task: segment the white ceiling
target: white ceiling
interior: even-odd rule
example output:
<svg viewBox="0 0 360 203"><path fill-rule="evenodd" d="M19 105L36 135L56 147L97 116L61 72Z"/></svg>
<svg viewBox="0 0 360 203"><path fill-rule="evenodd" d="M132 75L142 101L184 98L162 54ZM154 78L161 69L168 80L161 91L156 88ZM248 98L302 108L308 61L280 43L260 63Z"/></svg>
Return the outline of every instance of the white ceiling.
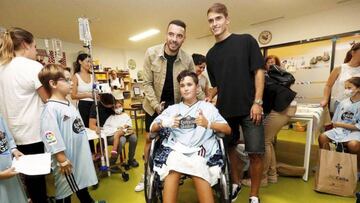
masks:
<svg viewBox="0 0 360 203"><path fill-rule="evenodd" d="M58 38L64 41L78 43L79 41L77 18L83 16L88 17L91 21L90 27L93 39L93 45L109 48L128 49L142 49L161 42L165 39L165 32L168 22L173 19L181 19L187 23L187 39L194 39L210 35L206 18L206 12L210 5L217 1L195 0L0 0L0 26L7 27L15 26L24 28L30 31L38 38ZM238 30L251 26L261 26L252 24L283 16L286 19L307 15L318 11L322 11L334 8L346 4L358 3L360 0L228 0L223 2L228 6L231 23L231 27ZM160 34L145 40L138 42L132 42L128 40L129 37L150 28L156 28L160 30Z"/></svg>

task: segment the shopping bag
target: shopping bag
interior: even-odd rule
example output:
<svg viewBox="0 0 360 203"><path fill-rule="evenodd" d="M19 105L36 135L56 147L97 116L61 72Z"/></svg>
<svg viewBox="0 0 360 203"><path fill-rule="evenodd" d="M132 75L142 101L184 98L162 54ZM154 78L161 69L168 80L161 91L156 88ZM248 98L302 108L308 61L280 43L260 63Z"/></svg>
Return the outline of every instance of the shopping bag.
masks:
<svg viewBox="0 0 360 203"><path fill-rule="evenodd" d="M341 152L332 151L324 149L320 149L319 152L318 165L318 169L315 175L315 190L321 192L343 196L354 196L357 184L357 155Z"/></svg>

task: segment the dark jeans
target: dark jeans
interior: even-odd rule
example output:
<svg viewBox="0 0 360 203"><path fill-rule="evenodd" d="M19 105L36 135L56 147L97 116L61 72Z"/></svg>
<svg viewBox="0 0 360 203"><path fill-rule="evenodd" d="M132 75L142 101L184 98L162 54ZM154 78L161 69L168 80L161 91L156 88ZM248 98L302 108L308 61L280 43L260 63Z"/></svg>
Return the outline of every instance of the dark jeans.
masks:
<svg viewBox="0 0 360 203"><path fill-rule="evenodd" d="M145 112L145 130L146 132L150 132L150 128L151 124L158 115L157 113L154 113L152 116Z"/></svg>
<svg viewBox="0 0 360 203"><path fill-rule="evenodd" d="M30 176L24 175L24 179L28 194L30 197L33 203L46 203L47 201L46 183L44 175L32 176ZM41 142L37 142L39 143L35 143L26 145L18 145L17 147L19 151L26 155L31 154L35 154L44 153L44 144Z"/></svg>
<svg viewBox="0 0 360 203"><path fill-rule="evenodd" d="M239 116L227 118L225 118L227 121L232 130L232 133L230 137L229 136L225 136L225 145L229 147L234 147L237 143L240 138L240 133L239 126L241 126L243 131L245 146L245 150L248 154L249 153L261 154L265 152L264 130L263 123L259 125L255 125L251 119L250 120L250 115L245 115L247 116Z"/></svg>
<svg viewBox="0 0 360 203"><path fill-rule="evenodd" d="M84 123L85 127L89 128L89 119L91 106L92 106L94 102L92 101L87 101L79 100L78 105L79 112L82 119ZM89 142L91 152L94 153L95 153L95 149L94 142L95 141L91 140Z"/></svg>

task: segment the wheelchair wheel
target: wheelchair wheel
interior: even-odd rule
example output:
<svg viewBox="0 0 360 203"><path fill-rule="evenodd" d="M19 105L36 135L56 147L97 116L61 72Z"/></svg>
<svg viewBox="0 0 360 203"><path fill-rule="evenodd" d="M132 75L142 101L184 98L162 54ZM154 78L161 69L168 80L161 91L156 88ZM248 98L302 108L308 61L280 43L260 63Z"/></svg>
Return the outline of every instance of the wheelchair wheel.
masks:
<svg viewBox="0 0 360 203"><path fill-rule="evenodd" d="M224 165L222 168L218 182L217 187L217 197L219 198L219 202L224 203L231 203L231 198L232 184L230 174L229 161L226 150L223 148L223 144L221 142L221 147L223 154Z"/></svg>
<svg viewBox="0 0 360 203"><path fill-rule="evenodd" d="M231 185L229 181L228 177L225 176L227 175L222 173L219 179L218 189L219 191L219 202L224 203L230 203L231 201L230 191L231 191L230 185Z"/></svg>
<svg viewBox="0 0 360 203"><path fill-rule="evenodd" d="M158 175L153 171L152 170L150 166L146 163L145 168L145 181L144 179L145 188L144 190L146 203L161 203L162 201L162 193L160 187L160 180Z"/></svg>

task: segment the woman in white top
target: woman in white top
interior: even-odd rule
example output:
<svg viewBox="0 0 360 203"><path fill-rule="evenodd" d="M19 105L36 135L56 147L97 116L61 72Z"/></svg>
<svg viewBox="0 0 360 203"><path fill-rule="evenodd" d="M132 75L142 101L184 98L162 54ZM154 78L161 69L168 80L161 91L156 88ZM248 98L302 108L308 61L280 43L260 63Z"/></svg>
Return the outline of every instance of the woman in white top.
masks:
<svg viewBox="0 0 360 203"><path fill-rule="evenodd" d="M195 66L195 72L198 77L199 83L199 89L203 91L205 93L205 97L208 97L209 93L209 82L207 78L202 74L206 67L206 57L200 54L193 53L192 56Z"/></svg>
<svg viewBox="0 0 360 203"><path fill-rule="evenodd" d="M18 149L25 154L31 154L44 153L44 146L40 137L40 117L43 107L43 101L47 100L48 96L41 84L38 78L38 74L42 68L42 65L36 61L36 44L33 35L29 32L20 28L11 28L0 34L0 111L4 118L14 139ZM41 203L47 201L45 176L25 176L25 184L30 197L34 203Z"/></svg>
<svg viewBox="0 0 360 203"><path fill-rule="evenodd" d="M93 96L92 92L93 88L93 81L91 73L91 60L90 55L86 54L87 53L83 53L78 55L77 59L74 65L74 76L72 77L73 89L72 87L71 98L74 100L78 100L78 109L81 117L84 123L85 127L89 128L89 118L91 106L93 105ZM93 141L89 141L89 143L92 154L94 154L95 150L94 143Z"/></svg>
<svg viewBox="0 0 360 203"><path fill-rule="evenodd" d="M360 43L355 43L347 53L346 57L343 64L339 67L334 68L329 77L324 89L324 94L323 99L320 103L321 106L325 107L328 103L331 91L332 89L332 97L335 98L335 103L334 108L335 110L338 103L345 98L344 91L344 82L352 77L356 76L360 76Z"/></svg>
<svg viewBox="0 0 360 203"><path fill-rule="evenodd" d="M89 55L84 53L78 55L77 59L74 66L74 76L72 77L73 87L71 94L71 98L75 100L79 100L78 103L78 108L83 121L87 128L89 124L89 119L90 109L93 103L93 96L92 92L93 88L93 82L92 77L90 72L91 66L91 59Z"/></svg>

